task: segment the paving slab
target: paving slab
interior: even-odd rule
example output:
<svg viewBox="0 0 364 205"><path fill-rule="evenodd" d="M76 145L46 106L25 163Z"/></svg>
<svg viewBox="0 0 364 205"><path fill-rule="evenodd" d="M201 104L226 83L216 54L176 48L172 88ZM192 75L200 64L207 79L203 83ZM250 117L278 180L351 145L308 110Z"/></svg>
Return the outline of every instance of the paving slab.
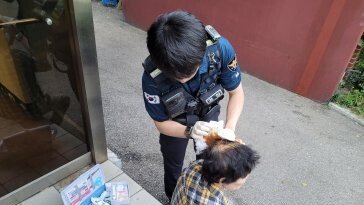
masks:
<svg viewBox="0 0 364 205"><path fill-rule="evenodd" d="M144 204L153 205L158 205L162 204L158 201L147 192L144 190L143 190L139 192L132 197L131 196L130 205L140 205Z"/></svg>
<svg viewBox="0 0 364 205"><path fill-rule="evenodd" d="M58 191L57 191L53 186L46 189L34 196L30 198L19 204L20 205L63 205L62 199Z"/></svg>
<svg viewBox="0 0 364 205"><path fill-rule="evenodd" d="M108 161L105 162L101 164L102 169L104 173L105 179L105 181L109 181L114 178L118 176L123 173L118 167L108 160Z"/></svg>

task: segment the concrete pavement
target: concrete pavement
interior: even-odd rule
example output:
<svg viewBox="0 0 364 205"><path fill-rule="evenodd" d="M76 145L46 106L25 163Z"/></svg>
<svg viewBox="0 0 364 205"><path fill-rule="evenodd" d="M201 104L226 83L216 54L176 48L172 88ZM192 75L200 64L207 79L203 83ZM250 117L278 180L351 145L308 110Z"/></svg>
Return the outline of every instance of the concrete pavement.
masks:
<svg viewBox="0 0 364 205"><path fill-rule="evenodd" d="M330 109L326 105L322 105L245 74L243 80L246 100L242 116L237 127L237 135L242 136L244 140L259 152L262 157L261 162L251 175L247 183L243 188L236 192L227 194L238 204L363 204L364 197L364 128L345 117ZM113 8L102 7L99 3L93 2L93 10L103 102L108 147L122 159L122 169L126 173L150 193L163 203L167 203L163 189L163 170L162 157L159 150L158 133L144 108L141 88L142 62L148 54L146 46L146 33L124 22L121 12ZM193 149L190 143L184 163L188 163L194 159ZM240 58L240 65L244 68L244 60ZM224 108L221 118L225 116ZM225 108L226 103L226 98L223 103Z"/></svg>

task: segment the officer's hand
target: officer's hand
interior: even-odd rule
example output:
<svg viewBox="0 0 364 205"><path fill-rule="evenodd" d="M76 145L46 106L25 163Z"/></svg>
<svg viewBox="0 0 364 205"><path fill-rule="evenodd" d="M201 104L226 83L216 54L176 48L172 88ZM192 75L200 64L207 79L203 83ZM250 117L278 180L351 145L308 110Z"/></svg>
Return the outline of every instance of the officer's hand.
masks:
<svg viewBox="0 0 364 205"><path fill-rule="evenodd" d="M223 129L218 130L217 134L223 139L225 139L231 141L235 141L236 139L236 137L234 131L230 129L225 128Z"/></svg>
<svg viewBox="0 0 364 205"><path fill-rule="evenodd" d="M207 135L211 130L210 126L209 128L209 123L201 121L197 121L193 127L192 131L191 136L193 139L203 139L203 136Z"/></svg>
<svg viewBox="0 0 364 205"><path fill-rule="evenodd" d="M224 128L224 121L220 120L222 121L211 121L209 122L209 126L211 129L211 131L217 132L218 135L223 139L225 139L231 141L235 141L236 137L234 131L230 129L226 128Z"/></svg>
<svg viewBox="0 0 364 205"><path fill-rule="evenodd" d="M211 121L209 122L209 126L211 129L211 131L218 132L224 128L224 121L222 120L218 121Z"/></svg>

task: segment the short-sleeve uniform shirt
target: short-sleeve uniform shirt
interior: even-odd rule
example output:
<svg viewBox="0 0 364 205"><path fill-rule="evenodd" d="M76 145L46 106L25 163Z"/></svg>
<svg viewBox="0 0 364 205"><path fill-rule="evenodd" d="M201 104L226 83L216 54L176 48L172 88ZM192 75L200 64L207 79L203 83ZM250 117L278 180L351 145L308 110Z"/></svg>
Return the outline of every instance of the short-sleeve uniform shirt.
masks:
<svg viewBox="0 0 364 205"><path fill-rule="evenodd" d="M220 48L221 56L221 68L220 81L223 88L228 91L232 91L240 85L241 79L241 72L240 67L237 62L236 54L232 46L226 38L222 37L218 39ZM145 71L144 72L142 78L142 87L144 99L145 107L148 113L153 120L161 122L169 119L166 108L160 99L161 95L160 91L157 85L151 76ZM185 83L181 83L183 87L186 91L194 96L200 87L201 76L208 71L209 63L207 52L206 52L199 67L199 69L195 76L192 79Z"/></svg>

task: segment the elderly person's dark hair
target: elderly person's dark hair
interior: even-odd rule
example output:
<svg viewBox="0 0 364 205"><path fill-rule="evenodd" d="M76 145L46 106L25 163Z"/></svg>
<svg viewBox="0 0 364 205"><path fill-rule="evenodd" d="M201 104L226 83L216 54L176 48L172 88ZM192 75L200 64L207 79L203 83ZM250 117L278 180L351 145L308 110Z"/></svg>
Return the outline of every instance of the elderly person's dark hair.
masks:
<svg viewBox="0 0 364 205"><path fill-rule="evenodd" d="M253 150L249 147L239 142L233 142L226 140L218 140L211 145L204 151L202 155L202 159L204 159L202 167L202 177L210 184L222 182L228 184L234 182L240 178L245 178L252 170L258 162L260 157L257 152ZM223 182L219 180L224 179Z"/></svg>
<svg viewBox="0 0 364 205"><path fill-rule="evenodd" d="M189 77L194 74L205 53L207 36L203 24L193 15L187 12L179 10L159 16L157 20L152 24L147 33L147 46L152 60L165 75L173 79L181 79Z"/></svg>

